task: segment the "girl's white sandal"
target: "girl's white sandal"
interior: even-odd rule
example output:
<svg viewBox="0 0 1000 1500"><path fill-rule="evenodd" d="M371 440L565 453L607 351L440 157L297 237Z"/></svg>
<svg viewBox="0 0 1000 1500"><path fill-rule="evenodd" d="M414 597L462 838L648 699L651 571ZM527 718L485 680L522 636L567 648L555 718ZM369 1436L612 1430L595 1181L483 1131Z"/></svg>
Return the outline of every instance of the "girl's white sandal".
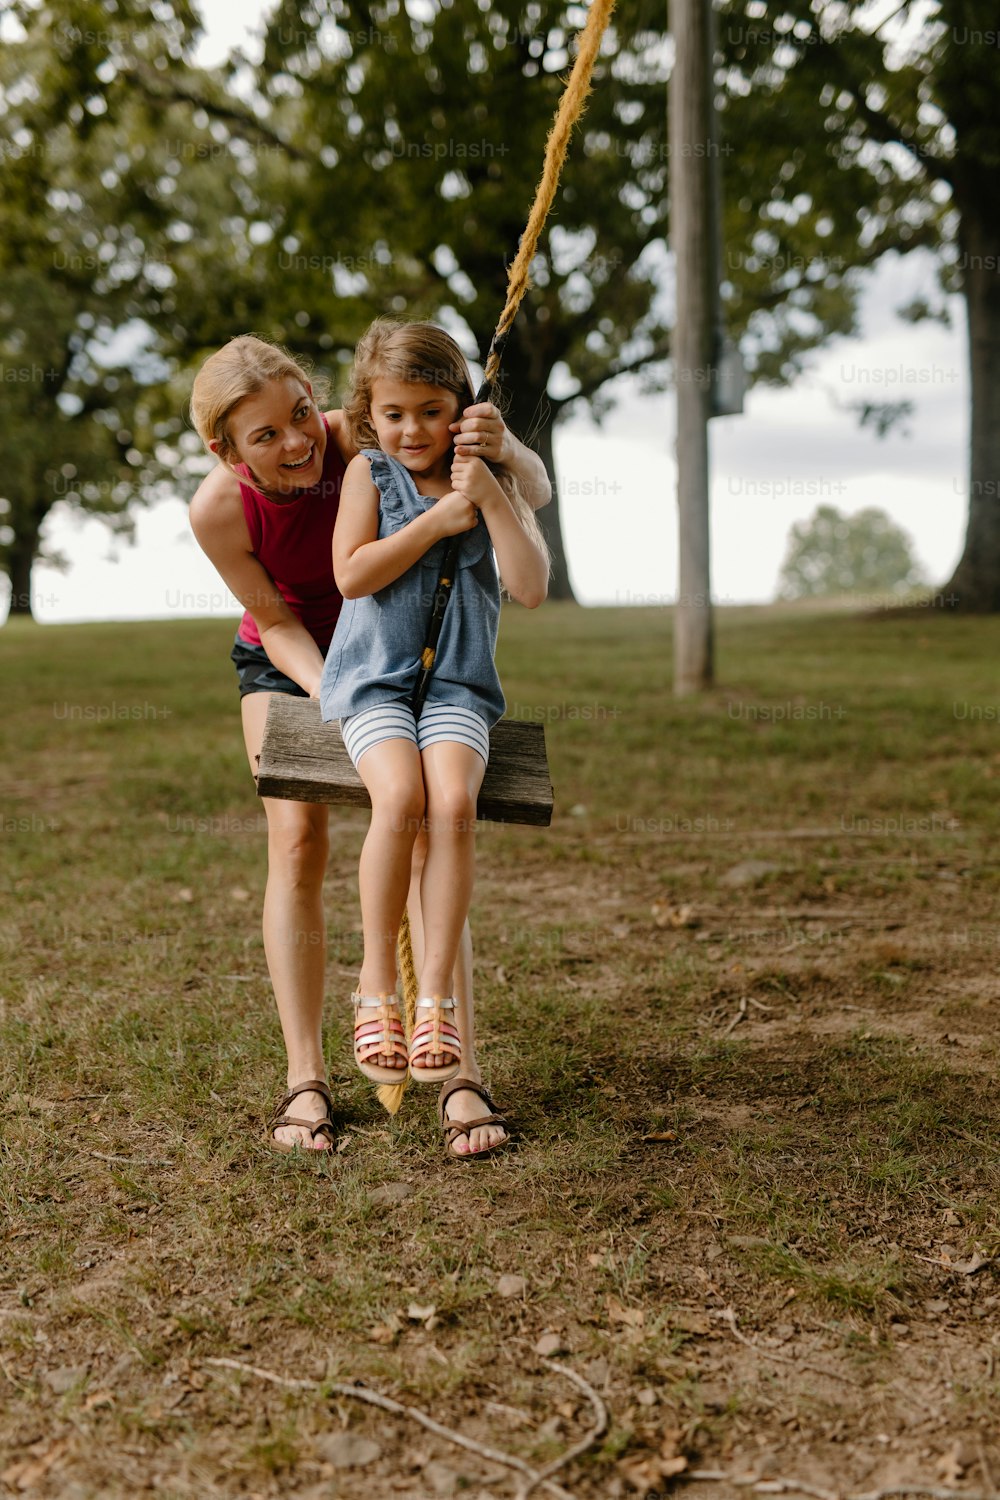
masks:
<svg viewBox="0 0 1000 1500"><path fill-rule="evenodd" d="M461 1066L461 1044L454 1018L456 1001L454 997L435 997L417 999L415 1022L409 1048L409 1072L414 1081L440 1084L456 1076ZM427 1066L425 1060L430 1057L450 1057L452 1061L444 1064Z"/></svg>
<svg viewBox="0 0 1000 1500"><path fill-rule="evenodd" d="M378 1084L397 1084L405 1078L408 1054L398 1000L395 994L364 996L356 992L352 997L355 1015L354 1042L354 1055L357 1066L366 1077ZM374 1061L381 1056L392 1056L400 1058L400 1062L394 1066ZM362 1021L357 1018L360 1008L375 1010L377 1014Z"/></svg>

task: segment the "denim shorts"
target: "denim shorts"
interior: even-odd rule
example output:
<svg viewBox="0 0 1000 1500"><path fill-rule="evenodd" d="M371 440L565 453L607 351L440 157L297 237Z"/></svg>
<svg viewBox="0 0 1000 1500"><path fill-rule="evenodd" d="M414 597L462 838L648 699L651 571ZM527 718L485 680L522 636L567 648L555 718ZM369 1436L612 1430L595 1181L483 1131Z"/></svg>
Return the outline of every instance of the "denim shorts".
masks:
<svg viewBox="0 0 1000 1500"><path fill-rule="evenodd" d="M245 642L237 634L230 657L236 668L241 699L249 694L263 692L275 692L297 697L309 697L304 690L272 664L262 645L255 645Z"/></svg>

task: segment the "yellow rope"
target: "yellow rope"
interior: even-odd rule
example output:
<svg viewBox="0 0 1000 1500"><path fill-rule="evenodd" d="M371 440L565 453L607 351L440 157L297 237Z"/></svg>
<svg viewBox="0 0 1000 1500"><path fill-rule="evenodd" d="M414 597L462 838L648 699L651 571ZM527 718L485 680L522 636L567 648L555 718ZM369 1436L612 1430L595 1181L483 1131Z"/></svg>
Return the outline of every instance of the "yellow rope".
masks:
<svg viewBox="0 0 1000 1500"><path fill-rule="evenodd" d="M404 910L397 941L398 960L403 989L403 1016L404 1028L408 1041L412 1033L415 1022L417 995L417 976L414 964L408 912ZM397 1084L382 1084L377 1087L377 1098L390 1114L397 1114L402 1104L408 1081L408 1074L404 1074L402 1081Z"/></svg>
<svg viewBox="0 0 1000 1500"><path fill-rule="evenodd" d="M547 139L542 173L516 257L509 270L506 302L495 331L484 372L484 382L495 383L501 360L503 343L530 283L528 272L546 219L557 189L573 126L581 115L589 92L594 65L616 0L592 0L587 22L577 41L577 56ZM397 946L404 1001L404 1026L409 1039L415 1022L417 991L417 977L414 966L408 914L404 912L399 931ZM402 1104L408 1080L406 1076L400 1084L379 1085L376 1096L391 1115L397 1113Z"/></svg>
<svg viewBox="0 0 1000 1500"><path fill-rule="evenodd" d="M587 22L577 41L577 56L547 140L542 174L516 257L509 270L506 304L498 322L484 372L484 383L494 384L499 370L503 343L530 283L529 268L556 191L567 151L572 128L582 113L590 88L591 77L602 39L610 20L616 0L592 0Z"/></svg>

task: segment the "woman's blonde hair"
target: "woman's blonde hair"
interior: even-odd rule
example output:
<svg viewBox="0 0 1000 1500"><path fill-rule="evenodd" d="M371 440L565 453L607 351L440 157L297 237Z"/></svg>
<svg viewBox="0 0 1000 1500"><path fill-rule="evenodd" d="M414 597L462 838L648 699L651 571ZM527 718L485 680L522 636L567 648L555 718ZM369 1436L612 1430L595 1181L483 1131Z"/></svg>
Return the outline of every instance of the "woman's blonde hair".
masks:
<svg viewBox="0 0 1000 1500"><path fill-rule="evenodd" d="M217 457L230 463L239 457L228 427L229 419L241 402L273 382L293 378L314 389L314 400L322 399L322 391L315 395L315 379L285 348L254 335L240 335L232 339L203 363L193 383L190 407L191 419L206 447L214 440L218 445Z"/></svg>
<svg viewBox="0 0 1000 1500"><path fill-rule="evenodd" d="M405 322L379 317L369 327L357 344L344 411L351 439L358 449L380 447L371 416L372 388L378 378L436 386L456 395L459 413L475 402L475 392L467 362L457 342L444 330L429 322ZM540 525L515 476L502 467L489 465L512 505L525 531L548 559L550 555Z"/></svg>

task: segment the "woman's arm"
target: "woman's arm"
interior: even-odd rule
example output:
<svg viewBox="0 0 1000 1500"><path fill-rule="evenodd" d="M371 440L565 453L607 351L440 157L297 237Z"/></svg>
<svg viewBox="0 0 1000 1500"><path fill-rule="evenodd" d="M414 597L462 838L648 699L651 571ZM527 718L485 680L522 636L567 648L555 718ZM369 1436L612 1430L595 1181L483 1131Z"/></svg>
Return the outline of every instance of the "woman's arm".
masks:
<svg viewBox="0 0 1000 1500"><path fill-rule="evenodd" d="M426 511L389 536L378 540L378 490L372 479L368 460L359 454L349 465L343 484L333 538L333 567L337 586L346 600L373 594L393 583L426 553L437 540L472 529L478 523L477 508L467 498L453 491L438 500Z"/></svg>
<svg viewBox="0 0 1000 1500"><path fill-rule="evenodd" d="M476 457L501 465L516 477L529 504L536 510L549 503L552 493L551 484L541 458L517 439L506 426L498 409L488 402L466 408L460 420L450 426L455 435L455 454L460 457Z"/></svg>
<svg viewBox="0 0 1000 1500"><path fill-rule="evenodd" d="M260 561L254 556L239 493L239 482L222 464L203 481L191 502L190 520L194 536L229 588L253 617L269 660L313 698L318 696L324 657L307 629L293 613Z"/></svg>
<svg viewBox="0 0 1000 1500"><path fill-rule="evenodd" d="M528 608L536 608L547 596L549 566L547 557L526 530L508 497L485 463L481 459L455 457L452 469L452 481L458 491L466 496L482 512L490 534L504 586L513 598Z"/></svg>

